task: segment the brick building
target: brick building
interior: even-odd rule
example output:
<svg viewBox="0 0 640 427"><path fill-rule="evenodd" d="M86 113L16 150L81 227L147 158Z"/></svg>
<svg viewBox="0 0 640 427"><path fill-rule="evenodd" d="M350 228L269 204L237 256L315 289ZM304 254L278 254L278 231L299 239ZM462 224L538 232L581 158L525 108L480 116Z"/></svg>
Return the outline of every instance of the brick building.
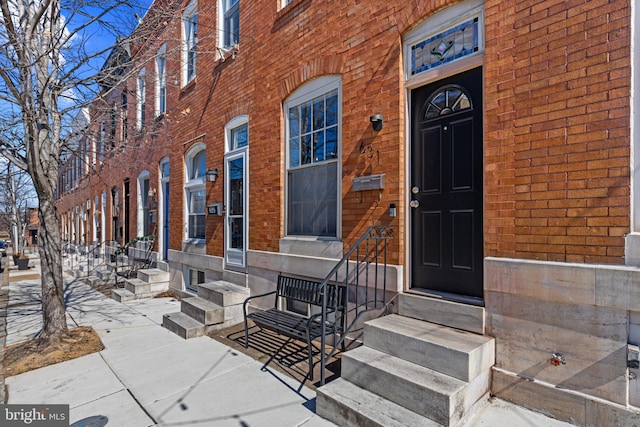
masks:
<svg viewBox="0 0 640 427"><path fill-rule="evenodd" d="M59 204L67 238L77 244L124 243L135 236L156 235L157 264L171 273L171 288L186 294L195 292L198 283L222 279L249 288L253 294L274 288L278 273L322 279L370 225L393 226L387 277L394 293L418 300L427 320L495 339L495 363L489 375L479 375L495 395L582 425L620 425L637 419L640 396L635 363L640 342L640 251L636 168L638 152L636 57L640 13L631 0L583 1L367 1L322 2L307 0L247 2L193 0L179 4L155 2L128 45L114 51L106 65L133 64L125 81L104 80L105 98L89 114L93 132L79 139L74 179L61 175Z"/></svg>

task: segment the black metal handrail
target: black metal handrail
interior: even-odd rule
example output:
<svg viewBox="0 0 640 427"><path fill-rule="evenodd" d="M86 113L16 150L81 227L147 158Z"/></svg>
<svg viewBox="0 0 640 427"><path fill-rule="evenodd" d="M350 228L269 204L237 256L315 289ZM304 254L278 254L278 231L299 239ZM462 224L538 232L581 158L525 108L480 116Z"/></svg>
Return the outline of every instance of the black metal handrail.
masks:
<svg viewBox="0 0 640 427"><path fill-rule="evenodd" d="M339 344L343 343L347 333L364 311L386 306L387 302L387 241L392 238L393 226L370 226L327 275L321 283L321 290L323 294L321 324L322 331L321 335L320 368L320 384L325 385L325 375L326 359L334 354ZM342 323L342 331L339 341L333 343L333 350L327 355L325 350L326 342L327 302L328 303L327 282L346 287L347 300L352 297L350 287L356 288L353 297L355 305L355 311L353 319L350 324L348 316L349 310L344 311ZM364 291L364 306L360 303L361 291ZM382 279L382 289L378 288L381 273ZM337 292L339 286L332 286L331 289ZM373 301L369 300L370 292L373 292ZM344 273L343 279L339 273ZM379 299L378 292L382 292ZM369 307L372 302L374 307ZM370 271L373 265L373 272Z"/></svg>
<svg viewBox="0 0 640 427"><path fill-rule="evenodd" d="M120 245L117 241L111 240L105 240L97 244L94 244L92 249L87 252L87 271L89 272L93 270L94 266L93 261L96 257L96 250L108 247L107 244L108 242L110 247L114 242L116 245ZM103 256L103 261L106 254L100 254Z"/></svg>
<svg viewBox="0 0 640 427"><path fill-rule="evenodd" d="M96 256L96 251L110 246L114 243L119 246L119 242L112 240L104 240L104 241L91 245L76 245L66 241L63 246L63 250L65 253L70 254L70 267L73 272L74 268L74 262L76 260L79 268L81 264L80 255L81 255L79 247L87 248L92 245L92 249L87 249L85 250L87 270L87 274L100 264L94 264ZM104 254L101 254L104 260Z"/></svg>

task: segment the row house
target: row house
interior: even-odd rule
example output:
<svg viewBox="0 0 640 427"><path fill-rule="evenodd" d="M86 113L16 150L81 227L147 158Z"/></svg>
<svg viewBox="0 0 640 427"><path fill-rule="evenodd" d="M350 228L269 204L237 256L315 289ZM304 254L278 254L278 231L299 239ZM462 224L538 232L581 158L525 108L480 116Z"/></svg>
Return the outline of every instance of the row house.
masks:
<svg viewBox="0 0 640 427"><path fill-rule="evenodd" d="M464 378L475 391L470 404L440 423L456 423L488 393L581 425L627 425L638 420L640 389L637 378L640 335L640 254L637 162L639 154L637 45L640 13L631 0L461 0L394 1L234 0L155 1L130 38L120 43L104 66L103 95L89 110L90 127L60 175L58 207L63 218L66 238L76 244L121 245L137 236L156 235L157 265L170 273L170 288L184 295L196 294L198 283L223 280L248 288L252 294L274 289L278 274L322 280L372 226L392 230L386 249L385 291L393 296L389 317L428 336L436 325L452 344L455 333L480 336L486 355L473 362L488 368ZM330 389L319 388L318 412L329 418ZM408 393L386 398L419 413ZM448 373L455 357L448 357L427 368ZM384 394L384 383L364 391ZM367 382L393 381L383 373ZM411 359L391 351L387 358Z"/></svg>

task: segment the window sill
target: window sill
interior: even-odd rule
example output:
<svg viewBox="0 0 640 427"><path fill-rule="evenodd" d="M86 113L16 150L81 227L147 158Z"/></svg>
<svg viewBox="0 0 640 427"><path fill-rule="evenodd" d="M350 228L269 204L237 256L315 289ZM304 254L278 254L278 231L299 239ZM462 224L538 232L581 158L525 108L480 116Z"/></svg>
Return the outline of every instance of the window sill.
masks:
<svg viewBox="0 0 640 427"><path fill-rule="evenodd" d="M188 238L182 241L182 251L187 253L196 254L206 254L206 243L204 239Z"/></svg>
<svg viewBox="0 0 640 427"><path fill-rule="evenodd" d="M312 0L293 0L277 12L275 18L273 29L276 30L287 24L289 22L308 7Z"/></svg>
<svg viewBox="0 0 640 427"><path fill-rule="evenodd" d="M328 258L341 258L343 254L343 242L337 238L325 237L299 236L287 236L280 239L279 246L280 253Z"/></svg>
<svg viewBox="0 0 640 427"><path fill-rule="evenodd" d="M186 84L180 89L180 96L186 95L188 93L192 91L196 84L197 80L197 76L190 81Z"/></svg>
<svg viewBox="0 0 640 427"><path fill-rule="evenodd" d="M183 244L194 245L204 245L206 242L204 238L188 238L183 241Z"/></svg>

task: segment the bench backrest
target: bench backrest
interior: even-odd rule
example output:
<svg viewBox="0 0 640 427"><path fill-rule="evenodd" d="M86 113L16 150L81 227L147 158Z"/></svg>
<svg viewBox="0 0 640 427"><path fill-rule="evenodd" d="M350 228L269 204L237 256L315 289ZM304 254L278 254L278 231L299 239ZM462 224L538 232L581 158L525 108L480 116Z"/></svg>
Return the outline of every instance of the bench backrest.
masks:
<svg viewBox="0 0 640 427"><path fill-rule="evenodd" d="M321 282L284 276L278 276L277 291L278 296L303 302L308 304L322 306L322 301ZM333 284L327 284L328 297L326 306L330 309L335 309L340 307L344 307L344 303L346 299L345 291L346 287Z"/></svg>

